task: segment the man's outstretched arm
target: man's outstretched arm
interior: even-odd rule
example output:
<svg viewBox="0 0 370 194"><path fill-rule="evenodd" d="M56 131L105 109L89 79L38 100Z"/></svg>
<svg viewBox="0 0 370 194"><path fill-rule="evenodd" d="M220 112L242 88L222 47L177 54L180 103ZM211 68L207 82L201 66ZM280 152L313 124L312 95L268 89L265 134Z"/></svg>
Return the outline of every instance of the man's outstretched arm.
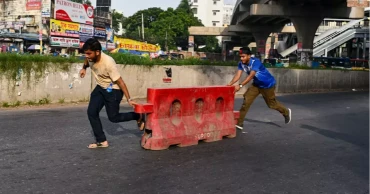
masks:
<svg viewBox="0 0 370 194"><path fill-rule="evenodd" d="M127 99L128 102L130 99L130 95L127 87L125 83L122 78L121 76L117 81L115 81L118 86L120 87L124 94Z"/></svg>
<svg viewBox="0 0 370 194"><path fill-rule="evenodd" d="M256 75L256 71L251 71L250 75L241 83L240 84L244 86L245 85L249 83L254 77Z"/></svg>
<svg viewBox="0 0 370 194"><path fill-rule="evenodd" d="M242 70L238 70L236 74L234 76L232 80L228 85L228 86L232 86L234 84L238 81L239 81L239 80L241 77L243 71Z"/></svg>
<svg viewBox="0 0 370 194"><path fill-rule="evenodd" d="M238 92L239 91L241 87L239 86L241 85L243 86L247 84L253 79L256 74L256 71L251 71L250 75L242 82L238 85L235 86L235 92Z"/></svg>

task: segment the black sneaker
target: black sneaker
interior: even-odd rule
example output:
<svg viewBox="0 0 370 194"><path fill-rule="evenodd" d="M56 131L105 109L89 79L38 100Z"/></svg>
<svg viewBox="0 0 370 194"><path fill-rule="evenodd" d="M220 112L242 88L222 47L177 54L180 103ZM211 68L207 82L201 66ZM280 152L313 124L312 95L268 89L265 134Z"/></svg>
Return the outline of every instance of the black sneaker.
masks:
<svg viewBox="0 0 370 194"><path fill-rule="evenodd" d="M285 123L288 124L291 122L291 109L288 108L289 113L288 116L284 116L285 118Z"/></svg>

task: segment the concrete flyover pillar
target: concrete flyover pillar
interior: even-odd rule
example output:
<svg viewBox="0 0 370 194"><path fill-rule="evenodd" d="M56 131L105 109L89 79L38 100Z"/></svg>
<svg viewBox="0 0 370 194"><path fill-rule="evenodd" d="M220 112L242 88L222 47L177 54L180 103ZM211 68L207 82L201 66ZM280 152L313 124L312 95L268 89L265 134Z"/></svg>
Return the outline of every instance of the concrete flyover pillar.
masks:
<svg viewBox="0 0 370 194"><path fill-rule="evenodd" d="M360 59L360 50L359 43L360 39L358 38L356 38L356 59Z"/></svg>
<svg viewBox="0 0 370 194"><path fill-rule="evenodd" d="M188 41L188 52L191 52L192 54L193 57L194 55L194 46L195 48L194 36L189 36Z"/></svg>
<svg viewBox="0 0 370 194"><path fill-rule="evenodd" d="M313 43L316 31L320 24L324 18L319 16L317 17L294 17L290 18L293 23L296 30L298 41L298 63L302 65L312 66L313 54Z"/></svg>
<svg viewBox="0 0 370 194"><path fill-rule="evenodd" d="M366 57L366 48L367 38L367 34L364 34L363 42L363 46L362 55L363 53L362 59L364 59L365 61Z"/></svg>
<svg viewBox="0 0 370 194"><path fill-rule="evenodd" d="M256 44L257 48L257 52L260 54L260 60L264 61L266 54L266 41L271 32L269 31L267 31L262 32L254 32L252 33L255 39ZM256 56L257 58L257 55Z"/></svg>
<svg viewBox="0 0 370 194"><path fill-rule="evenodd" d="M346 47L347 53L346 57L352 58L352 54L353 46L352 47L353 43L353 40L352 39L348 41L347 40Z"/></svg>
<svg viewBox="0 0 370 194"><path fill-rule="evenodd" d="M226 61L227 53L227 42L226 41L222 41L222 60L225 61Z"/></svg>

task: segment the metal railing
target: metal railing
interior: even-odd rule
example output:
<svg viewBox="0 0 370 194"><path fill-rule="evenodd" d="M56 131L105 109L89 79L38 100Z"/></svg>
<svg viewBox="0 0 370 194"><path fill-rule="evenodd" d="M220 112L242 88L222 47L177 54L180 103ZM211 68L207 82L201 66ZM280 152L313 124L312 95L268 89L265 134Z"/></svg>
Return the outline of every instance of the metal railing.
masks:
<svg viewBox="0 0 370 194"><path fill-rule="evenodd" d="M313 46L315 48L321 45L339 35L349 29L352 28L360 23L364 19L360 19L358 20L354 20L350 22L345 25L340 27L340 28L327 31L327 32L323 33L316 37L315 38Z"/></svg>
<svg viewBox="0 0 370 194"><path fill-rule="evenodd" d="M359 26L360 24L364 19L360 19L358 20L354 20L349 22L345 25L335 29L331 29L322 33L314 38L314 42L313 47L314 49L318 47L328 41L332 39L351 28L354 28L355 26ZM291 47L280 53L283 57L284 57L290 54L298 49L298 45L296 44Z"/></svg>
<svg viewBox="0 0 370 194"><path fill-rule="evenodd" d="M331 49L341 45L342 43L347 41L354 37L356 30L352 29L353 30L348 30L344 31L328 40L322 44L314 48L313 55L316 56L320 56L325 55L325 50L329 51Z"/></svg>

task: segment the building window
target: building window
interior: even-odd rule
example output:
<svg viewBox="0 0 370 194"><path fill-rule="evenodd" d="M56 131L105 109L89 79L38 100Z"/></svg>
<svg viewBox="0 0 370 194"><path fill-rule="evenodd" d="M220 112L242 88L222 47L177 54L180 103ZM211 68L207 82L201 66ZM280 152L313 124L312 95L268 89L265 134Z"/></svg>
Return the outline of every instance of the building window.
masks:
<svg viewBox="0 0 370 194"><path fill-rule="evenodd" d="M216 5L217 5L217 1L214 1L213 4Z"/></svg>
<svg viewBox="0 0 370 194"><path fill-rule="evenodd" d="M194 14L197 14L197 8L193 8L192 11Z"/></svg>
<svg viewBox="0 0 370 194"><path fill-rule="evenodd" d="M198 3L198 0L194 0L194 3Z"/></svg>
<svg viewBox="0 0 370 194"><path fill-rule="evenodd" d="M216 26L216 24L217 23L213 22L213 26Z"/></svg>
<svg viewBox="0 0 370 194"><path fill-rule="evenodd" d="M216 16L216 13L218 12L213 12L213 15Z"/></svg>

